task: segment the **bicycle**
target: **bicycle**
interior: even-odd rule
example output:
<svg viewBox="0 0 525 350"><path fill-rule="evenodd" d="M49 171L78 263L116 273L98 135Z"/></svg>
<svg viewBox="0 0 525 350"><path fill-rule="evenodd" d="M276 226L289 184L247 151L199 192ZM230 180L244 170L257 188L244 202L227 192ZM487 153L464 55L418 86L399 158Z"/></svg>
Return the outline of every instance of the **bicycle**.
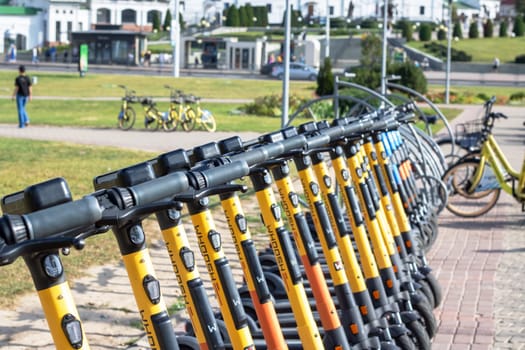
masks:
<svg viewBox="0 0 525 350"><path fill-rule="evenodd" d="M456 215L463 217L477 217L486 213L496 205L502 189L522 204L522 211L525 211L525 159L520 172L516 171L509 163L504 153L498 144L492 132L495 120L501 118L508 119L506 115L496 112L490 112L484 121L481 136L480 148L471 151L448 169L445 173L443 178L448 187L449 193L449 200L446 208Z"/></svg>
<svg viewBox="0 0 525 350"><path fill-rule="evenodd" d="M190 107L186 105L185 96L181 90L178 90L168 85L163 86L170 90L170 104L168 113L171 120L173 121L175 131L180 123L182 129L188 132L193 130L195 123L196 118L195 113Z"/></svg>
<svg viewBox="0 0 525 350"><path fill-rule="evenodd" d="M482 131L484 123L489 116L496 100L495 95L483 104L484 112L481 118L462 123L456 125L454 135L453 137L443 137L436 140L436 142L441 149L446 161L449 166L456 162L468 153L476 150L479 152L482 140Z"/></svg>
<svg viewBox="0 0 525 350"><path fill-rule="evenodd" d="M209 132L213 132L216 131L216 123L215 119L213 115L209 110L201 108L200 103L201 98L193 95L185 95L185 103L189 104L191 109L194 112L189 114L190 117L195 117L192 121L193 125L198 124L203 128Z"/></svg>
<svg viewBox="0 0 525 350"><path fill-rule="evenodd" d="M135 91L130 89L123 85L117 85L121 88L125 90L125 94L122 98L121 110L118 116L118 127L123 130L128 130L132 128L135 122L136 117L136 113L131 105L138 102L138 98L135 94Z"/></svg>
<svg viewBox="0 0 525 350"><path fill-rule="evenodd" d="M177 125L175 121L171 116L169 112L164 112L159 111L157 107L155 102L149 97L145 97L141 99L141 103L144 109L145 113L144 125L146 129L157 131L161 126L164 131L174 131Z"/></svg>

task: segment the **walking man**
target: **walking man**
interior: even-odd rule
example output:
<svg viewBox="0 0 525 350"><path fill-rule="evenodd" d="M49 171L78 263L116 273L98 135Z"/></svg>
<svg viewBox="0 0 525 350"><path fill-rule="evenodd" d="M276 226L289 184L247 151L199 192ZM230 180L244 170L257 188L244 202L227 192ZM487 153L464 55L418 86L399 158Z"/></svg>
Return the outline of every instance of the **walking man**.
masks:
<svg viewBox="0 0 525 350"><path fill-rule="evenodd" d="M16 99L18 114L19 124L19 128L23 128L29 125L29 118L26 112L25 108L28 98L30 102L32 98L32 87L31 80L25 73L25 66L20 64L19 69L19 74L15 80L15 86L12 98L14 101L15 97Z"/></svg>

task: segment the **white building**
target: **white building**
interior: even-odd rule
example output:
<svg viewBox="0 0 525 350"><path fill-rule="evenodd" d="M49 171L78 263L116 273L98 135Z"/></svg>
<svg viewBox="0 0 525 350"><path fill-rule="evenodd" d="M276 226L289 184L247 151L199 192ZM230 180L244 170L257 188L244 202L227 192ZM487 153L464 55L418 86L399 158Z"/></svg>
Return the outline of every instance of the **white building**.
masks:
<svg viewBox="0 0 525 350"><path fill-rule="evenodd" d="M120 26L123 30L151 31L154 13L158 13L162 25L169 8L172 16L175 12L175 1L179 2L180 10L185 21L188 25L200 23L203 18L210 24L220 24L223 19L222 12L230 6L242 6L248 3L252 6L267 6L270 24L278 24L282 22L286 2L281 0L110 0L0 0L0 25L1 41L0 50L4 50L5 43L15 39L20 50L51 43L69 43L71 32L89 30L97 27ZM343 17L353 20L361 18L381 18L383 1L377 0L289 0L294 9L299 10L305 21L313 19L324 21L327 15L331 17ZM404 18L414 21L440 21L448 14L444 6L448 0L394 0L392 11L394 18ZM462 0L454 2L479 4L480 10L465 10L470 18L475 13L480 13L480 17L495 18L500 8L500 0Z"/></svg>

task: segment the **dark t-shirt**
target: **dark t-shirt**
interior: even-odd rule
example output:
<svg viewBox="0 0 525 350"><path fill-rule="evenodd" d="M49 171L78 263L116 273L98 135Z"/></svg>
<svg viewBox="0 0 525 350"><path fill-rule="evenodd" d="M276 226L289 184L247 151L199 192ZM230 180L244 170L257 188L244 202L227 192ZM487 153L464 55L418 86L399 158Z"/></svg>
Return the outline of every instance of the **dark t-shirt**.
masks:
<svg viewBox="0 0 525 350"><path fill-rule="evenodd" d="M29 96L29 86L31 86L31 81L29 77L25 75L19 75L15 80L15 84L18 88L17 94L20 95L25 96Z"/></svg>

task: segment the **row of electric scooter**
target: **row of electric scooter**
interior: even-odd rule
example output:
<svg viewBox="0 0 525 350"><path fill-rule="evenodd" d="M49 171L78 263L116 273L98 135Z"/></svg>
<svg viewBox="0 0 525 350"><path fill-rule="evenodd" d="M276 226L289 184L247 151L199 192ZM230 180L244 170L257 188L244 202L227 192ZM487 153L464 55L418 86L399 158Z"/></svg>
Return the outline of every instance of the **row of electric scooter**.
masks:
<svg viewBox="0 0 525 350"><path fill-rule="evenodd" d="M57 349L89 349L89 344L64 273L60 255L72 246L80 250L92 236L113 230L151 348L158 349L429 349L437 328L433 310L441 301L440 287L425 258L429 235L435 236L438 208L423 189L426 178L435 178L432 174L420 174L405 136L414 115L409 104L349 118L307 123L297 127L290 127L247 141L233 137L186 150L181 148L141 163L94 178L95 192L74 201L64 178L51 179L2 198L3 215L0 219L0 265L10 264L19 257L23 257L32 277ZM148 251L142 221L153 213L158 221L189 316L185 334L175 334ZM221 237L227 233L217 231L209 202L211 196L218 196L243 270L244 284L239 287L223 249ZM254 197L269 239L268 249L256 250L242 206L241 196ZM194 247L189 244L189 234L196 236L220 310L213 308L197 266ZM195 232L186 232L182 208L188 213Z"/></svg>

